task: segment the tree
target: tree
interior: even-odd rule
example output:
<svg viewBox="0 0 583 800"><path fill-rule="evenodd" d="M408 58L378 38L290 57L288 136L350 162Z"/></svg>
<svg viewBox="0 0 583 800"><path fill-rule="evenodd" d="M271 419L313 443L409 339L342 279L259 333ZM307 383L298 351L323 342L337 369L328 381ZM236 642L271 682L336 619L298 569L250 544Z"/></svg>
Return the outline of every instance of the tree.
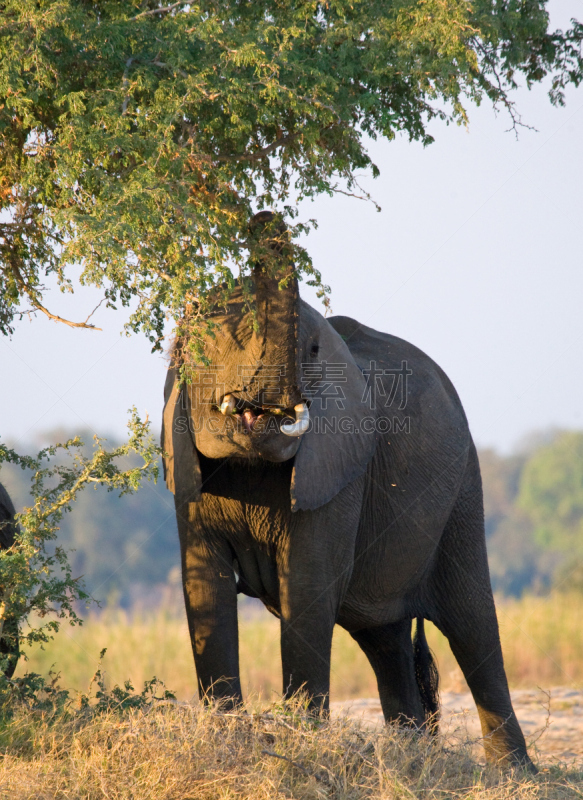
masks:
<svg viewBox="0 0 583 800"><path fill-rule="evenodd" d="M128 328L146 332L155 347L160 347L166 317L179 320L188 307L195 334L200 320L244 272L257 244L249 234L249 220L256 210L273 207L291 234L290 251L298 274L326 291L305 250L293 240L311 224L297 219L297 201L323 193L358 193L357 170L378 172L366 151L366 136L393 138L399 131L428 145L432 140L426 126L433 117L463 125L467 120L466 105L486 98L509 111L513 126L521 122L508 93L523 79L528 86L551 75L550 101L562 104L565 84L581 82L583 26L574 20L568 32L549 32L545 0L331 0L253 0L160 2L151 0L7 0L0 4L0 263L4 290L0 299L0 331L9 334L22 301L54 318L43 302L43 278L53 272L64 290L73 290L67 267L82 263L81 282L102 287L107 305L136 303L129 317ZM92 327L90 320L62 322L83 327Z"/></svg>
<svg viewBox="0 0 583 800"><path fill-rule="evenodd" d="M583 556L583 432L561 432L552 442L537 449L526 463L521 477L518 505L531 518L537 543L545 549L552 550L579 559Z"/></svg>
<svg viewBox="0 0 583 800"><path fill-rule="evenodd" d="M32 488L33 504L15 516L18 526L12 546L0 551L0 635L5 640L13 640L18 633L26 644L47 642L59 629L60 620L66 619L73 625L81 622L74 608L75 601L89 600L78 575L74 577L66 550L61 545L49 546L57 537L60 521L82 490L90 485L103 486L122 495L135 492L143 479L157 479L159 450L150 435L148 420L142 422L134 408L128 426L130 435L127 443L110 451L105 449L101 440L95 437L93 453L83 455L83 443L78 437L44 449L36 457L22 456L0 443L0 465L8 462L32 471ZM0 655L0 691L6 688L3 673L10 655ZM137 463L125 469L119 467L128 456L137 456ZM70 457L54 464L57 454ZM9 645L4 650L9 653L14 649ZM31 615L36 615L36 621L31 622Z"/></svg>
<svg viewBox="0 0 583 800"><path fill-rule="evenodd" d="M82 575L85 590L99 602L114 595L121 606L129 606L135 598L157 598L159 588L168 581L170 573L179 566L180 556L173 501L162 481L155 484L142 482L136 492L120 497L118 492L107 491L108 487L89 482L88 488L77 495L71 513L65 514L59 522L58 542L60 547L68 551L68 558L74 577ZM34 504L31 486L34 475L33 471L5 462L0 464L0 481L4 485L17 509ZM91 459L93 434L86 430L74 431L47 432L41 440L48 442L69 440L76 434L86 445L74 451L86 459ZM66 465L69 461L68 452L60 450L51 459L51 465ZM124 471L141 463L141 456L134 454L123 459ZM110 439L102 448L115 451L121 443ZM31 446L30 452L40 449Z"/></svg>
<svg viewBox="0 0 583 800"><path fill-rule="evenodd" d="M502 456L492 449L480 449L479 454L480 469L484 494L484 507L486 536L489 540L501 523L512 514L513 508L518 490L520 476L524 463L524 457L520 455Z"/></svg>

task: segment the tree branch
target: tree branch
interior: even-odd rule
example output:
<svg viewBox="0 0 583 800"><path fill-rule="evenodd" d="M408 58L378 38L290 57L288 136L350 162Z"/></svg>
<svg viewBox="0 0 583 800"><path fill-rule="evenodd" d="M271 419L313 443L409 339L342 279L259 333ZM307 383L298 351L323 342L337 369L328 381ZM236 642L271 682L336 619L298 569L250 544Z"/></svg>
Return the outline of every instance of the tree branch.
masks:
<svg viewBox="0 0 583 800"><path fill-rule="evenodd" d="M89 329L91 330L102 331L102 329L86 322L74 322L53 314L39 302L31 298L30 297L31 302L37 309L41 311L52 320L63 323L71 327ZM89 319L94 312L91 313L87 319Z"/></svg>
<svg viewBox="0 0 583 800"><path fill-rule="evenodd" d="M515 103L509 99L501 77L491 54L481 41L477 36L469 37L476 49L480 51L484 60L488 65L496 81L497 87L492 88L497 89L498 97L506 109L512 121L512 126L510 130L514 131L516 138L518 138L518 127L522 127L530 130L536 130L535 128L522 122L522 117L516 110ZM485 75L483 79L488 80ZM494 85L488 81L489 85ZM495 107L496 100L493 101Z"/></svg>
<svg viewBox="0 0 583 800"><path fill-rule="evenodd" d="M190 6L194 4L198 0L180 0L180 2L176 2L168 6L161 8L142 12L133 17L128 20L130 21L134 21L140 18L150 16L154 16L160 14L166 14L181 6Z"/></svg>
<svg viewBox="0 0 583 800"><path fill-rule="evenodd" d="M107 298L103 297L96 307L93 310L88 316L85 321L85 324L87 324L89 320ZM98 329L96 330L100 330L102 329Z"/></svg>
<svg viewBox="0 0 583 800"><path fill-rule="evenodd" d="M125 92L125 94L122 106L122 117L126 114L130 98L128 89L129 85L128 76L130 67L134 59L131 57L129 57L126 62L126 66L122 78L122 86Z"/></svg>
<svg viewBox="0 0 583 800"><path fill-rule="evenodd" d="M12 259L12 264L9 260L9 265L19 287L21 291L25 293L34 307L36 309L43 312L47 316L54 321L60 322L75 328L82 328L101 331L102 329L92 324L88 324L87 320L93 315L101 303L94 310L87 318L86 322L74 322L61 317L52 313L39 302L36 296L36 291L27 284L17 266Z"/></svg>
<svg viewBox="0 0 583 800"><path fill-rule="evenodd" d="M302 135L302 130L277 139L271 144L249 155L231 156L220 156L217 160L218 163L233 162L237 163L245 161L251 162L259 160L268 155L279 147L289 144Z"/></svg>

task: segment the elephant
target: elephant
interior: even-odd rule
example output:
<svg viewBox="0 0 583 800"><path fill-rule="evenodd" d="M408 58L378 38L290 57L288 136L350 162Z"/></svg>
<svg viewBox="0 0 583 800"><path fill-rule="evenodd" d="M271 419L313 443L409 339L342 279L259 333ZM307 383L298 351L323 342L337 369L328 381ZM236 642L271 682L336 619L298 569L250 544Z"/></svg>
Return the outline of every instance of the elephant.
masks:
<svg viewBox="0 0 583 800"><path fill-rule="evenodd" d="M10 680L16 668L20 652L19 645L18 625L17 620L9 616L4 620L0 630L0 657L8 657L7 666L4 671L4 675ZM11 499L4 486L0 483L0 549L7 549L13 545L15 533L17 529L14 519L15 509Z"/></svg>
<svg viewBox="0 0 583 800"><path fill-rule="evenodd" d="M424 620L429 620L446 636L473 695L480 717L487 759L535 771L512 706L504 667L486 552L480 467L462 404L449 378L427 355L413 345L344 316L325 317L301 299L293 268L283 265L275 278L264 257L256 258L250 284L241 281L211 317L213 328L204 341L206 363L197 365L180 337L175 341L165 383L162 443L165 481L174 497L180 543L184 597L200 695L234 707L242 702L238 650L237 593L257 598L280 620L284 698L303 690L317 713L328 713L331 643L335 624L347 630L365 653L375 673L385 720L436 730L437 672L425 639ZM252 222L267 232L274 216L263 211ZM271 251L279 253L277 238L271 234Z"/></svg>

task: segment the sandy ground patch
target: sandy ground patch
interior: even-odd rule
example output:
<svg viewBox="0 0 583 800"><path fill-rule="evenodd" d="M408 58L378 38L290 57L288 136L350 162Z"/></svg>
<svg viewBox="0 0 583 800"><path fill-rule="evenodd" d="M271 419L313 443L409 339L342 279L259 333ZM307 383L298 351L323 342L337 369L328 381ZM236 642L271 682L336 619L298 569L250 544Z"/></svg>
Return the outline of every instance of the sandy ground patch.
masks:
<svg viewBox="0 0 583 800"><path fill-rule="evenodd" d="M530 753L535 761L547 761L567 762L570 766L579 765L583 767L583 691L564 687L550 689L548 694L540 690L516 690L512 692L513 705L526 738ZM477 712L470 692L449 692L441 693L442 719L439 730L446 736L461 736L476 740L477 753L481 733ZM332 714L337 715L345 714L362 719L374 725L382 725L383 719L379 699L366 698L332 703Z"/></svg>

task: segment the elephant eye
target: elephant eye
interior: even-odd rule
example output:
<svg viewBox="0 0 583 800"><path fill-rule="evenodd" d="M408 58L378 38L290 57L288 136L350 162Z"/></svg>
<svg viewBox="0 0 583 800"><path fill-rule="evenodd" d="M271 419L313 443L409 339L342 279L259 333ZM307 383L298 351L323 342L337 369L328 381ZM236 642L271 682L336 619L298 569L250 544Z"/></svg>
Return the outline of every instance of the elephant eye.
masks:
<svg viewBox="0 0 583 800"><path fill-rule="evenodd" d="M313 343L311 346L310 350L310 354L312 357L316 357L319 353L319 346L317 343Z"/></svg>

